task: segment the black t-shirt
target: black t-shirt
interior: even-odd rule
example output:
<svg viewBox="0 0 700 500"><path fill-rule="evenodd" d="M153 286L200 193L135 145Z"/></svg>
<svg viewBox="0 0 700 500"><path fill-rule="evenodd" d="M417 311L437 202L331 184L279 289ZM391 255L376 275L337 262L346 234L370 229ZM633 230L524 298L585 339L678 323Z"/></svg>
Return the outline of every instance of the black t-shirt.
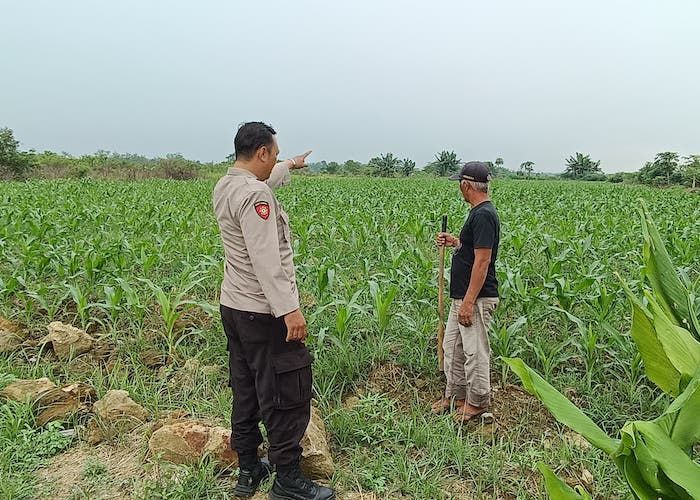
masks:
<svg viewBox="0 0 700 500"><path fill-rule="evenodd" d="M472 208L459 236L461 247L455 251L452 260L450 288L450 297L458 299L463 299L468 289L474 260L474 248L492 248L492 254L485 282L477 297L498 297L498 284L495 271L495 262L497 257L500 235L500 221L495 207L489 200Z"/></svg>

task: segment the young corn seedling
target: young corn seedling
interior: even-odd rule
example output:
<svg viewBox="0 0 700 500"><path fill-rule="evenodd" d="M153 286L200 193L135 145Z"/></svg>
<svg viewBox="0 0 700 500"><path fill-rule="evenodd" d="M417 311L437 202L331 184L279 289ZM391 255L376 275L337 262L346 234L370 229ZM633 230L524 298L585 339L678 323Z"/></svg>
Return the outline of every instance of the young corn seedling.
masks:
<svg viewBox="0 0 700 500"><path fill-rule="evenodd" d="M129 319L138 332L141 333L143 328L144 321L147 309L147 305L142 299L138 292L125 280L118 277L117 282L122 292L123 299L125 303L123 307Z"/></svg>
<svg viewBox="0 0 700 500"><path fill-rule="evenodd" d="M48 322L53 321L59 309L68 295L67 291L58 297L54 297L57 287L53 286L51 287L44 285L43 285L32 291L28 291L27 295L35 300L40 307L45 312Z"/></svg>
<svg viewBox="0 0 700 500"><path fill-rule="evenodd" d="M204 310L210 314L215 314L215 309L211 305L205 302L191 300L187 299L188 293L196 286L202 282L205 278L202 278L189 284L179 291L175 291L172 295L168 294L165 290L151 281L146 279L142 279L153 292L156 302L160 309L160 313L164 328L162 334L168 348L169 356L176 357L176 350L179 340L176 335L175 328L177 322L182 316L186 309L192 307L198 307Z"/></svg>
<svg viewBox="0 0 700 500"><path fill-rule="evenodd" d="M64 286L68 289L69 295L75 305L77 318L80 318L81 326L84 330L88 327L90 320L89 310L91 306L89 299L89 295L77 284L67 284Z"/></svg>
<svg viewBox="0 0 700 500"><path fill-rule="evenodd" d="M373 314L379 329L380 334L385 334L392 318L392 313L391 308L394 300L398 292L398 288L394 285L390 286L386 291L382 292L380 289L379 284L375 281L370 281L369 285L370 293L374 302Z"/></svg>
<svg viewBox="0 0 700 500"><path fill-rule="evenodd" d="M490 345L495 358L517 356L522 349L518 346L519 334L528 322L526 316L521 316L514 322L509 325L500 322L497 315L493 326L490 331ZM505 384L507 379L509 368L507 364L501 362L501 383Z"/></svg>
<svg viewBox="0 0 700 500"><path fill-rule="evenodd" d="M107 321L109 326L113 332L116 328L116 324L123 309L122 304L124 297L124 290L122 287L104 286L104 301L92 304L103 311L107 317Z"/></svg>

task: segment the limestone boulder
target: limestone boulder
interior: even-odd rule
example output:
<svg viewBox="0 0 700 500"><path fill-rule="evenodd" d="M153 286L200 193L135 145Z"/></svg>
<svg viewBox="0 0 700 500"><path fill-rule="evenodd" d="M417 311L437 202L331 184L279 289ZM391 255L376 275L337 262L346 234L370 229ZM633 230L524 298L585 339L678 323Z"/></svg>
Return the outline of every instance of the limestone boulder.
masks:
<svg viewBox="0 0 700 500"><path fill-rule="evenodd" d="M335 468L328 442L325 426L320 414L313 406L311 409L311 418L301 442L303 450L302 454L301 467L304 473L309 477L313 479L328 479L334 474Z"/></svg>
<svg viewBox="0 0 700 500"><path fill-rule="evenodd" d="M98 401L93 406L95 417L88 424L86 439L89 444L96 444L104 440L108 440L132 430L144 424L148 419L149 414L144 408L133 400L125 390L110 390Z"/></svg>
<svg viewBox="0 0 700 500"><path fill-rule="evenodd" d="M205 455L212 457L220 466L234 468L238 466L238 458L236 453L232 450L230 445L231 431L222 427L211 427L198 422L187 420L184 420L164 425L154 432L149 441L149 449L152 454L172 463L183 464L191 464L196 463Z"/></svg>
<svg viewBox="0 0 700 500"><path fill-rule="evenodd" d="M26 334L19 325L1 316L0 317L0 354L3 353L12 352L19 349L22 343L26 338Z"/></svg>
<svg viewBox="0 0 700 500"><path fill-rule="evenodd" d="M0 396L9 399L20 402L28 401L34 403L44 394L51 390L56 389L56 385L46 377L38 379L20 379L13 382L8 385L0 392Z"/></svg>
<svg viewBox="0 0 700 500"><path fill-rule="evenodd" d="M37 420L37 425L42 426L49 422L57 420L63 420L75 413L85 413L91 409L92 403L96 396L95 388L83 383L76 383L59 388L54 388L42 394L36 402Z"/></svg>
<svg viewBox="0 0 700 500"><path fill-rule="evenodd" d="M40 344L50 345L59 360L67 360L73 357L89 352L95 345L95 339L84 331L69 325L57 321L49 324L48 327L49 334L41 339Z"/></svg>

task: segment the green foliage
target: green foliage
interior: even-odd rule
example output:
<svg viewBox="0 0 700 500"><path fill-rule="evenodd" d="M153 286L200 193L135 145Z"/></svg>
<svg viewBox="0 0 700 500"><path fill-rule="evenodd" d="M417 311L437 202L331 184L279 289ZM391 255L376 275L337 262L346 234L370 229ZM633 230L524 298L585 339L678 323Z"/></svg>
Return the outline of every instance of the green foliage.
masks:
<svg viewBox="0 0 700 500"><path fill-rule="evenodd" d="M627 482L635 497L643 500L700 498L700 465L692 459L693 446L700 442L700 372L700 332L694 296L679 278L646 205L643 201L640 208L644 238L645 277L650 288L644 291L646 301L642 302L626 287L633 309L632 336L639 349L650 379L675 399L657 419L646 421L637 420L627 422L622 429L620 439L612 439L596 424L572 403L518 358L506 358L505 362L520 378L525 388L540 399L556 419L579 434L610 456ZM570 489L544 465L540 466L551 499L571 499L586 498L587 494Z"/></svg>
<svg viewBox="0 0 700 500"><path fill-rule="evenodd" d="M680 157L678 153L672 152L663 152L657 154L655 158L652 162L647 162L638 174L638 180L643 183L658 186L667 186L681 181L682 177L679 170L680 162Z"/></svg>
<svg viewBox="0 0 700 500"><path fill-rule="evenodd" d="M459 159L454 151L446 151L446 150L437 154L434 161L425 167L425 171L436 174L438 176L443 177L451 175L458 171L461 165L461 160Z"/></svg>
<svg viewBox="0 0 700 500"><path fill-rule="evenodd" d="M700 180L700 155L691 155L685 158L685 162L681 166L681 173L684 183L691 188L696 189Z"/></svg>
<svg viewBox="0 0 700 500"><path fill-rule="evenodd" d="M530 161L525 161L520 164L519 169L520 173L525 175L525 177L530 177L534 169L534 162Z"/></svg>
<svg viewBox="0 0 700 500"><path fill-rule="evenodd" d="M566 159L566 168L562 177L567 178L583 180L604 180L606 179L600 168L600 161L594 161L587 155L578 152Z"/></svg>
<svg viewBox="0 0 700 500"><path fill-rule="evenodd" d="M35 498L35 488L36 478L33 472L48 459L64 449L70 444L71 439L60 434L61 426L58 422L50 423L42 429L35 428L34 416L30 404L7 401L0 403L0 498L24 499Z"/></svg>
<svg viewBox="0 0 700 500"><path fill-rule="evenodd" d="M19 151L19 142L14 137L13 131L8 128L0 128L0 180L4 178L15 179L22 179L28 174L33 165L31 154Z"/></svg>
<svg viewBox="0 0 700 500"><path fill-rule="evenodd" d="M401 171L403 175L408 177L414 173L416 166L416 162L408 158L406 158L401 161Z"/></svg>
<svg viewBox="0 0 700 500"><path fill-rule="evenodd" d="M402 161L391 153L386 153L386 154L370 159L368 165L373 171L374 175L381 177L392 177L401 171L402 167Z"/></svg>
<svg viewBox="0 0 700 500"><path fill-rule="evenodd" d="M624 182L624 176L621 172L617 172L619 173L612 174L607 177L607 180L612 183L620 183Z"/></svg>
<svg viewBox="0 0 700 500"><path fill-rule="evenodd" d="M450 232L458 232L468 211L455 183L416 174L408 178L298 178L276 193L291 217L298 286L310 333L308 344L314 355L314 388L335 450L341 450L337 481L346 489L357 489L357 482L383 499L398 495L419 499L496 497L537 498L539 485L532 479L536 461L544 461L565 477L577 477L573 465L583 462L596 477L594 498L623 498L624 484L602 452L563 446L557 427L538 428L531 412L503 412L504 423L493 437L454 425L450 417L432 417L427 408L442 384L435 370L437 252L433 243L442 213L449 213ZM92 335L113 348L109 369L102 362L83 372L78 363L56 363L45 353L26 352L0 355L0 370L21 378L49 376L58 384L89 380L101 394L110 389L125 389L158 419L164 411L183 409L195 416L227 426L230 416L226 343L217 314L211 317L197 305L176 306L181 300L217 304L224 255L210 201L214 179L199 179L187 183L153 180L136 183L87 179L4 184L0 194L0 314L30 327L34 339L44 334L49 318L81 326L84 319ZM663 413L668 398L643 373L644 363L625 331L629 328L625 293L613 272L618 271L633 292L641 297L640 223L636 210L640 196L654 209L660 236L669 242L669 256L683 270L697 295L700 273L696 264L700 248L700 196L679 190L663 191L642 186L496 179L492 193L504 224L497 268L502 303L496 312L491 333L493 352L506 357L519 356L534 369L551 373L549 381L559 389L572 388L592 422L609 434L628 421L652 419ZM231 485L201 463L151 480L149 489L170 497L187 496L184 484L198 495L225 499ZM149 350L166 359L171 348L175 354L162 369L146 367L143 355ZM187 373L183 362L191 357L215 371ZM383 387L375 374L388 364L400 364ZM505 363L494 359L493 372L514 379ZM353 393L363 401L356 411L342 404ZM507 399L508 387L495 393L499 404L523 402ZM551 447L539 446L544 436L551 437ZM368 283L377 282L376 299ZM562 311L580 319L584 329ZM16 481L12 468L6 481ZM390 289L398 289L389 303Z"/></svg>

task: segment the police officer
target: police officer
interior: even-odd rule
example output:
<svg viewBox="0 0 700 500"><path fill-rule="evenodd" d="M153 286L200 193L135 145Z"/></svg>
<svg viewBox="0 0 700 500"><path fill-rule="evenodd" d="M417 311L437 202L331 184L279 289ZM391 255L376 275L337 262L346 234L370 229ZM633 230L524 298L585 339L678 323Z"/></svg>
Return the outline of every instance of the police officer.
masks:
<svg viewBox="0 0 700 500"><path fill-rule="evenodd" d="M262 482L272 474L271 466L259 460L257 450L263 439L258 425L261 419L268 433L270 463L274 465L277 475L268 498L291 500L323 500L335 498L335 491L312 482L302 474L299 465L302 449L299 443L309 422L312 391L311 356L304 342L307 335L306 321L300 309L295 273L288 216L270 189L289 181L289 168L302 168L309 152L277 164L278 149L275 129L261 122L249 122L240 127L234 140L236 161L225 176L221 178L214 189L213 202L225 253L225 267L220 299L222 322L228 339L230 382L233 390L232 447L239 455L240 473L234 493L242 497L252 496Z"/></svg>

